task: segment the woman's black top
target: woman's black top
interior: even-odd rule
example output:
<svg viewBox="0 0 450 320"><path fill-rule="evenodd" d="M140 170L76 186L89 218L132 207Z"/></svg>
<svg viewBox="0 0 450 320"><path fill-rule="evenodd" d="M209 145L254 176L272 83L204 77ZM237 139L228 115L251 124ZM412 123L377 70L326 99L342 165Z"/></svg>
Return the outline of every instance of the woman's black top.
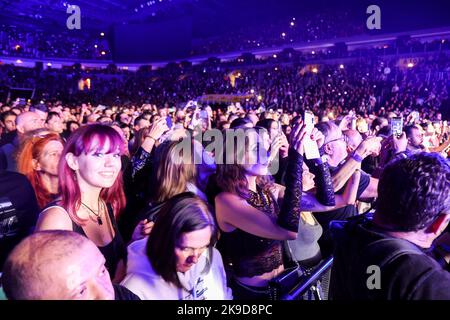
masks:
<svg viewBox="0 0 450 320"><path fill-rule="evenodd" d="M99 249L104 256L106 261L105 265L108 270L110 274L111 278L114 278L117 267L120 260L124 260L125 264L127 260L127 249L125 244L119 231L113 212L111 205L107 205L109 217L111 221L115 235L110 243L104 246L98 246ZM72 221L73 231L78 233L86 237L87 236L81 226Z"/></svg>

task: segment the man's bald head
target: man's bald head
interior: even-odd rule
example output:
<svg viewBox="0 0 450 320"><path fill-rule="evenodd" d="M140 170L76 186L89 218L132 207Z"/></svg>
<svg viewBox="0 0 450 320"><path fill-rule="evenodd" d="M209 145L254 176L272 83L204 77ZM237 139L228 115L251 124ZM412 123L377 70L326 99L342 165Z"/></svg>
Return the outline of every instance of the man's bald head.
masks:
<svg viewBox="0 0 450 320"><path fill-rule="evenodd" d="M353 152L359 145L362 141L363 139L361 135L358 131L350 129L343 132L344 135L347 136L347 147L349 152Z"/></svg>
<svg viewBox="0 0 450 320"><path fill-rule="evenodd" d="M20 134L24 134L33 130L35 130L43 127L43 124L39 116L39 115L34 112L24 112L17 116L16 121L16 126L17 130Z"/></svg>
<svg viewBox="0 0 450 320"><path fill-rule="evenodd" d="M52 230L38 232L24 239L13 249L4 265L2 279L3 288L8 299L16 300L69 299L82 299L87 297L77 296L80 285L89 281L92 275L97 275L104 264L104 258L96 246L88 239L72 231ZM106 276L104 280L105 290L100 298L115 298L108 272L106 270Z"/></svg>

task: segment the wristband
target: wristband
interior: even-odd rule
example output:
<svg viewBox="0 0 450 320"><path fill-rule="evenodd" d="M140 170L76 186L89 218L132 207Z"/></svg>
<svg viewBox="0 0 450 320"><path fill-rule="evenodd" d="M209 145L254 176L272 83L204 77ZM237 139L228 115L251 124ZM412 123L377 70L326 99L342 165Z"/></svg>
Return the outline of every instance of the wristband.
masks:
<svg viewBox="0 0 450 320"><path fill-rule="evenodd" d="M364 159L360 156L355 152L354 152L351 157L354 160L359 163L361 163L363 160Z"/></svg>
<svg viewBox="0 0 450 320"><path fill-rule="evenodd" d="M147 136L146 137L151 139L155 141L156 143L157 140L153 137L149 135Z"/></svg>
<svg viewBox="0 0 450 320"><path fill-rule="evenodd" d="M394 157L397 157L408 158L408 154L407 156L406 151L401 151L396 153L395 152Z"/></svg>

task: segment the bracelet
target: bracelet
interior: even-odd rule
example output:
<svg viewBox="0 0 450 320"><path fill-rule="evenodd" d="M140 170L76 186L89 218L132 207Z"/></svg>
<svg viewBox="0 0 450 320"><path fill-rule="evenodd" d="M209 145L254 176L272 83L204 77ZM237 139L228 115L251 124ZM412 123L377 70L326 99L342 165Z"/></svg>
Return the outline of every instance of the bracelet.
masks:
<svg viewBox="0 0 450 320"><path fill-rule="evenodd" d="M354 151L351 157L351 158L357 162L361 163L363 160L364 159L355 152Z"/></svg>
<svg viewBox="0 0 450 320"><path fill-rule="evenodd" d="M406 153L406 151L402 151L395 153L394 156L395 157L409 158L408 157Z"/></svg>
<svg viewBox="0 0 450 320"><path fill-rule="evenodd" d="M146 137L151 139L155 141L156 143L157 140L153 137L150 135L146 136Z"/></svg>

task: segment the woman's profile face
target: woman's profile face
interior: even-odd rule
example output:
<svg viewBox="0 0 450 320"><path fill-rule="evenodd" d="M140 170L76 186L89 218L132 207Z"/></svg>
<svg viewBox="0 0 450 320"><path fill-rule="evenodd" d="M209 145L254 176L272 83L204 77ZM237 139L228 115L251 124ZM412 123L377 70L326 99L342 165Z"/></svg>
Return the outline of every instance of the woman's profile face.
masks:
<svg viewBox="0 0 450 320"><path fill-rule="evenodd" d="M280 130L279 125L280 124L276 121L272 121L271 125L270 126L270 138L272 142L278 134Z"/></svg>
<svg viewBox="0 0 450 320"><path fill-rule="evenodd" d="M209 247L212 235L212 230L210 226L204 228L190 232L182 233L182 234L175 248L176 264L176 271L184 273L190 270L198 261L200 257Z"/></svg>
<svg viewBox="0 0 450 320"><path fill-rule="evenodd" d="M268 141L268 136L267 132L262 131L260 135L256 130L250 130L246 131L247 139L248 139L243 151L245 151L238 155L238 159L242 159L241 160L242 165L248 174L256 176L264 175L268 175L268 150L269 146ZM238 147L242 150L243 146Z"/></svg>
<svg viewBox="0 0 450 320"><path fill-rule="evenodd" d="M44 147L42 152L37 160L37 165L36 170L45 173L55 176L59 175L58 174L58 164L61 154L63 150L63 146L61 142L52 140L48 142Z"/></svg>
<svg viewBox="0 0 450 320"><path fill-rule="evenodd" d="M314 174L310 172L308 166L305 164L303 164L303 170L302 179L303 191L307 191L313 189L315 186L314 178L315 176Z"/></svg>

